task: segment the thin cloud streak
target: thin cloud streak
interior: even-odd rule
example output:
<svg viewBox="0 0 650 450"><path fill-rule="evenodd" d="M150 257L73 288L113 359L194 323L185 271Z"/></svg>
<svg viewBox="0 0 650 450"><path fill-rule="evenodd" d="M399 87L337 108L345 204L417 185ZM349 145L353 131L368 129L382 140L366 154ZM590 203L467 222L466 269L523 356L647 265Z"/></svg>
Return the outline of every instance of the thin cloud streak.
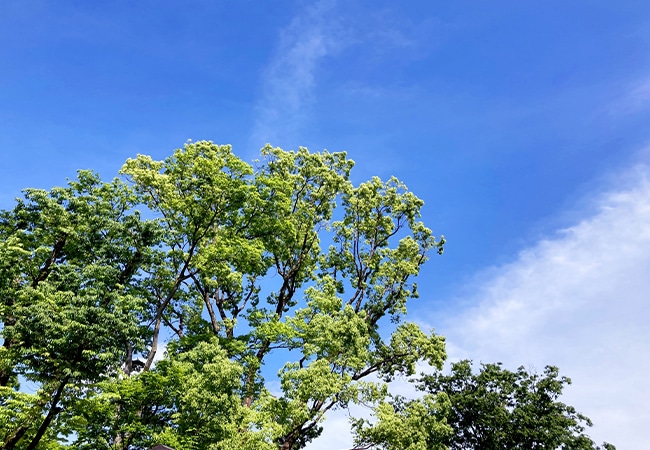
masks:
<svg viewBox="0 0 650 450"><path fill-rule="evenodd" d="M609 108L609 114L614 117L624 115L647 112L650 108L650 78L645 77L628 85L617 100L613 101Z"/></svg>
<svg viewBox="0 0 650 450"><path fill-rule="evenodd" d="M275 143L295 141L308 120L310 106L313 102L313 90L316 83L316 73L323 58L334 51L339 45L336 35L336 21L328 14L333 7L333 1L321 1L312 4L296 15L287 28L281 33L279 45L272 60L262 74L262 97L255 107L256 116L252 139L257 146L267 142Z"/></svg>
<svg viewBox="0 0 650 450"><path fill-rule="evenodd" d="M620 179L627 186L604 194L598 199L598 212L521 253L516 262L497 269L494 276L476 287L477 294L470 309L446 321L440 332L447 337L449 357L453 360L467 358L484 362L501 361L511 368L522 365L541 371L546 364L556 365L575 382L567 391L566 401L591 418L596 425L589 432L595 440L612 442L620 449L642 448L646 440L641 430L650 420L647 405L650 401L650 393L647 375L650 371L650 303L647 296L650 291L650 166L639 165Z"/></svg>

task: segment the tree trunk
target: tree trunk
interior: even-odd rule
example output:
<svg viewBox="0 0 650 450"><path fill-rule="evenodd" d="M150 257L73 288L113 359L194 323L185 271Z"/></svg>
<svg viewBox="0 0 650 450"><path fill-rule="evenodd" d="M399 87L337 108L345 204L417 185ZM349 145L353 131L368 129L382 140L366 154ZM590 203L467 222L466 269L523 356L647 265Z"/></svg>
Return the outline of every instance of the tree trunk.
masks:
<svg viewBox="0 0 650 450"><path fill-rule="evenodd" d="M51 401L50 408L47 415L43 421L36 434L26 449L27 450L34 450L49 427L51 423L61 410L57 403L60 401L63 391L69 380L69 376L66 376L59 385Z"/></svg>

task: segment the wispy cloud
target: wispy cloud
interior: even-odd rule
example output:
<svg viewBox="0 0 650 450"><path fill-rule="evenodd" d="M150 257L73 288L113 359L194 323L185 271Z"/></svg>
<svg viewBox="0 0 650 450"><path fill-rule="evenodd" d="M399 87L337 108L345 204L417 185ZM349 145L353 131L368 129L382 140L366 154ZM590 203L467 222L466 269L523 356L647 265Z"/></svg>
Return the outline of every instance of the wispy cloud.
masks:
<svg viewBox="0 0 650 450"><path fill-rule="evenodd" d="M313 91L316 81L318 68L323 58L336 50L341 45L337 37L337 22L331 13L334 7L334 2L325 0L310 4L298 13L287 27L281 33L278 46L270 62L262 74L262 97L256 105L256 116L252 139L258 146L268 142L277 143L280 139L292 145L302 128L308 120L310 107L313 101Z"/></svg>
<svg viewBox="0 0 650 450"><path fill-rule="evenodd" d="M634 104L630 106L635 109L642 109L647 110L650 106L650 79L646 79L636 85L631 91L629 95L629 99L632 104Z"/></svg>
<svg viewBox="0 0 650 450"><path fill-rule="evenodd" d="M650 167L640 164L619 179L621 187L601 195L597 200L598 211L576 224L522 252L515 262L493 271L491 277L475 287L476 295L469 310L447 320L445 326L437 328L448 338L448 350L452 359L467 358L485 362L501 361L512 368L523 365L540 370L547 364L558 365L562 373L572 378L575 384L567 392L567 401L591 418L596 424L591 433L595 440L608 440L622 448L642 448L646 439L642 430L650 420L647 405L650 401L650 386L647 375L650 371L650 252Z"/></svg>
<svg viewBox="0 0 650 450"><path fill-rule="evenodd" d="M428 18L415 22L405 17L399 10L381 9L360 13L352 6L342 3L338 6L334 0L322 0L307 4L298 11L286 28L280 32L278 42L269 62L261 73L261 95L255 106L254 126L251 135L251 144L262 145L267 142L295 147L316 115L314 110L317 100L315 92L319 86L319 73L332 69L340 62L338 58L343 51L353 52L355 58L364 58L362 66L369 70L385 70L387 64L392 65L405 64L426 54L437 45L440 23ZM412 95L411 90L400 85L390 86L371 85L367 81L360 82L353 72L346 72L347 66L337 71L336 83L329 87L333 95L347 95L381 97ZM327 58L328 66L323 66Z"/></svg>
<svg viewBox="0 0 650 450"><path fill-rule="evenodd" d="M613 116L631 114L650 111L650 78L642 78L628 85L617 100L613 101L609 108L609 113Z"/></svg>

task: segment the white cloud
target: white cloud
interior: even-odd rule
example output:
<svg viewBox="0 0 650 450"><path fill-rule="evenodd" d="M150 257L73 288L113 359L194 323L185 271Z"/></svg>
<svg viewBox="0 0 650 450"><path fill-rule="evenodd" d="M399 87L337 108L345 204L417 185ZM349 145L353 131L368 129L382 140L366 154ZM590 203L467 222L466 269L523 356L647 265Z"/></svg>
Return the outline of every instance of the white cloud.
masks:
<svg viewBox="0 0 650 450"><path fill-rule="evenodd" d="M485 362L503 361L510 369L522 365L540 370L547 364L555 365L575 382L567 391L565 400L592 419L596 425L588 431L596 441L610 441L620 449L643 448L645 441L643 426L649 422L650 384L647 377L650 372L650 304L648 296L650 292L650 167L639 166L619 179L626 186L601 195L598 199L598 211L571 227L521 253L515 262L493 271L491 277L478 286L470 309L446 321L446 325L438 328L448 339L450 359L468 358Z"/></svg>
<svg viewBox="0 0 650 450"><path fill-rule="evenodd" d="M311 4L297 14L286 29L281 33L280 42L272 60L262 74L263 94L256 107L256 119L252 138L257 146L268 142L277 143L279 139L294 140L309 114L309 106L313 100L312 95L316 80L316 73L322 59L338 47L336 21L329 13L333 5L332 1L320 1Z"/></svg>

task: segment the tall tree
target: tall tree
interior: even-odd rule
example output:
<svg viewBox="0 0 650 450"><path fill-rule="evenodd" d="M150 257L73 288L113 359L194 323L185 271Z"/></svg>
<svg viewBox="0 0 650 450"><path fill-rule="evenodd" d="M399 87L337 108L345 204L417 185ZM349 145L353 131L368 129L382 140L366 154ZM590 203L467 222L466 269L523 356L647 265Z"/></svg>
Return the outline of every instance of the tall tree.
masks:
<svg viewBox="0 0 650 450"><path fill-rule="evenodd" d="M27 192L27 199L3 215L2 315L4 344L0 380L5 380L0 418L10 425L3 448L33 448L67 432L76 448L144 449L157 440L180 450L194 448L300 448L319 435L326 411L361 402L382 405L387 393L384 382L400 375L413 375L419 359L440 367L444 358L444 339L403 320L407 299L419 296L413 279L431 251L441 253L444 243L419 221L422 202L394 177L384 182L376 177L355 187L348 178L354 163L343 153L288 151L268 146L262 150L262 160L254 167L235 157L230 148L203 141L189 144L161 162L142 155L127 161L122 170L127 182L102 183L93 175L84 173L67 188ZM40 384L42 392L18 409L14 404L22 394L15 390L18 374ZM167 340L167 351L162 360L160 341ZM268 367L284 361L276 375Z"/></svg>

